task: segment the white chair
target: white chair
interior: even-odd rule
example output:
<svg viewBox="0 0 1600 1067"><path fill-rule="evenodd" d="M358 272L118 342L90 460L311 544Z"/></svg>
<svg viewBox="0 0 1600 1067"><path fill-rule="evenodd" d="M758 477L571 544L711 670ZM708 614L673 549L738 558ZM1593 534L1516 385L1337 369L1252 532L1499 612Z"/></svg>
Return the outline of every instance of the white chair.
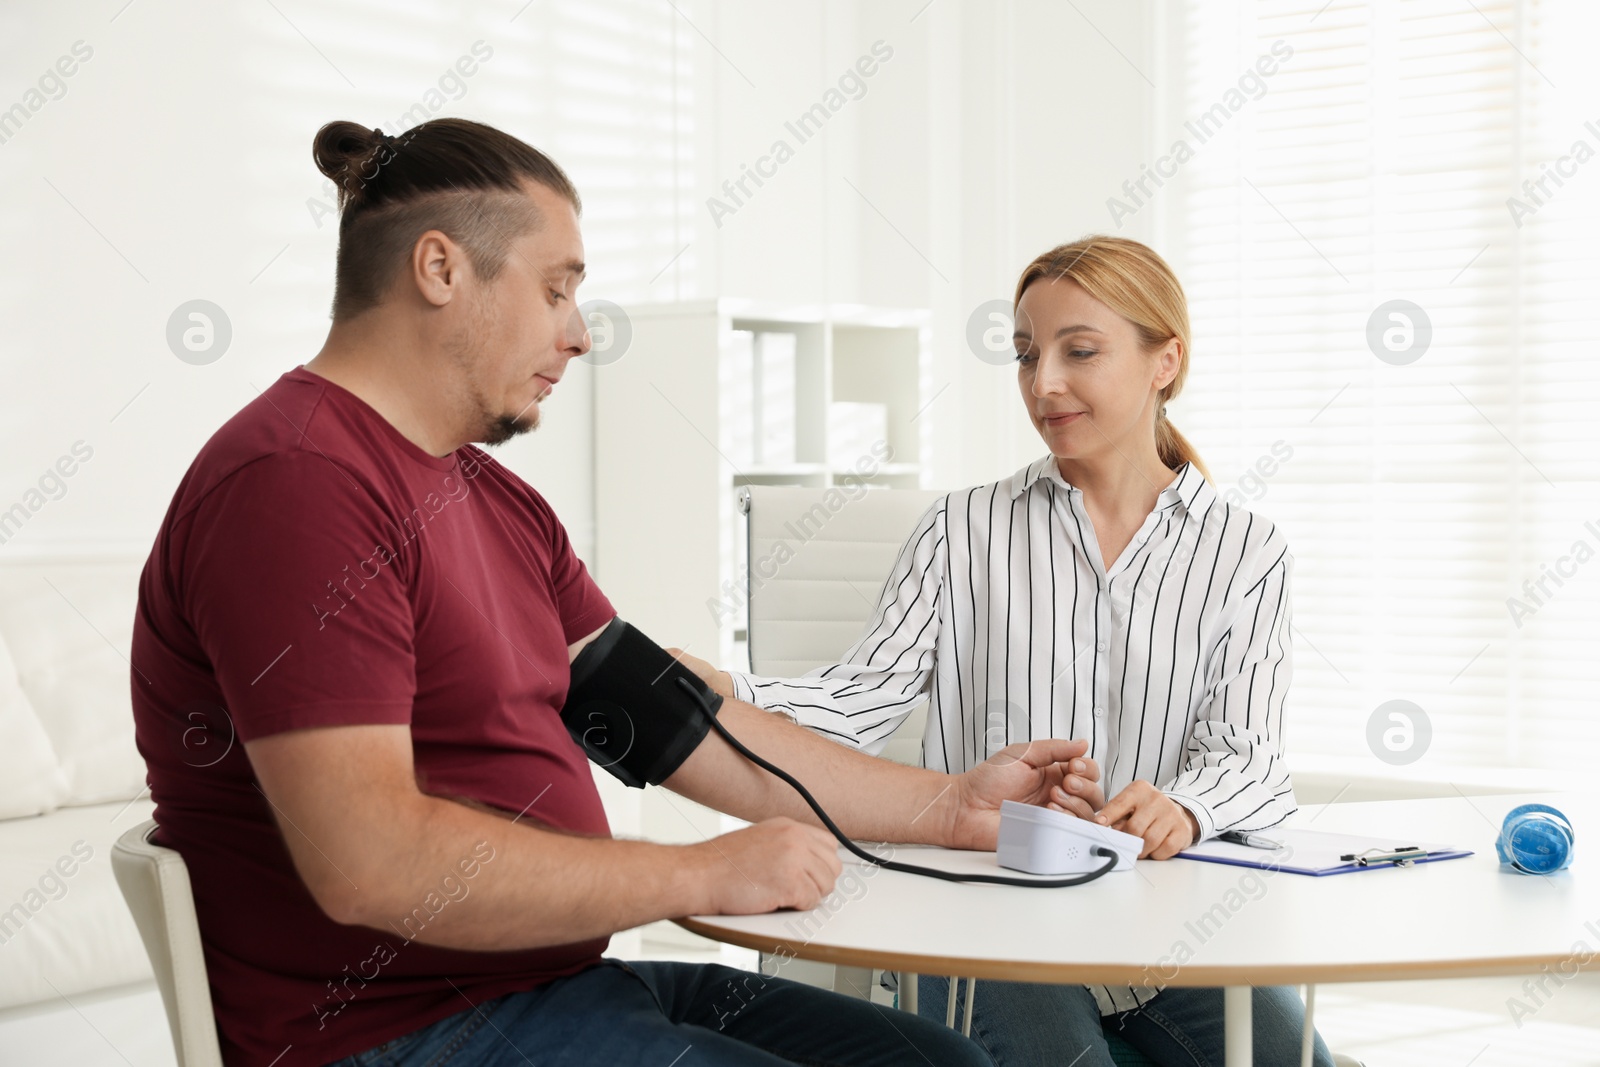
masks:
<svg viewBox="0 0 1600 1067"><path fill-rule="evenodd" d="M188 870L180 854L150 841L157 827L155 821L147 821L123 834L111 850L114 874L138 928L153 967L171 1029L178 1067L223 1067Z"/></svg>
<svg viewBox="0 0 1600 1067"><path fill-rule="evenodd" d="M860 637L902 545L927 507L943 493L937 491L749 486L739 490L738 505L747 518L747 558L752 568L747 637L752 671L760 676L793 677L832 662ZM874 974L868 969L791 961L791 976L868 1000ZM909 715L884 747L883 757L920 766L925 703ZM915 976L900 975L901 1006L916 1012ZM758 567L761 562L779 559L782 565Z"/></svg>
<svg viewBox="0 0 1600 1067"><path fill-rule="evenodd" d="M944 493L937 491L872 489L851 491L844 489L749 486L739 489L738 505L747 518L747 549L753 573L749 595L748 643L752 672L761 675L792 678L833 661L861 636L899 551L923 512ZM906 717L881 754L898 762L919 765L925 705ZM759 562L783 559L758 571Z"/></svg>

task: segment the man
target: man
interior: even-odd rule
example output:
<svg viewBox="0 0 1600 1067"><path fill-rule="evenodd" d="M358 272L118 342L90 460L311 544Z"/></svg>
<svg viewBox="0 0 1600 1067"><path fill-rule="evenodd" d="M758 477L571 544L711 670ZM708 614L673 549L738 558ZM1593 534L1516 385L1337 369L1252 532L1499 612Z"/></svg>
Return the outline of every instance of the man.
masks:
<svg viewBox="0 0 1600 1067"><path fill-rule="evenodd" d="M668 788L756 824L695 846L612 840L588 764L561 721L573 657L615 617L543 498L469 442L497 443L534 427L566 368L590 343L574 304L584 270L576 191L554 162L500 130L444 118L392 139L350 123L330 123L315 140L317 163L342 189L333 327L315 359L283 375L208 441L178 488L142 577L131 672L139 746L147 761L161 842L182 852L190 870L224 1056L229 1065L591 1063L988 1063L978 1046L922 1020L777 979L763 984L751 1002L727 1011L732 969L602 959L609 934L670 916L814 908L841 873L834 844L791 789L709 734L665 781ZM962 777L894 765L849 751L744 703L724 702L718 719L747 746L795 774L853 837L993 848L1002 797L1044 803L1084 747L1064 740L1016 747Z"/></svg>

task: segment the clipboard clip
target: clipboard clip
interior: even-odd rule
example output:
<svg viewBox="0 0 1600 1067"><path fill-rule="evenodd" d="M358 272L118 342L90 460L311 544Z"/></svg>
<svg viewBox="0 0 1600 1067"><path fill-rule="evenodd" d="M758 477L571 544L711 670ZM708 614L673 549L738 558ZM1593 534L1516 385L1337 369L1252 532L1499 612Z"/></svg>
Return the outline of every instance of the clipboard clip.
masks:
<svg viewBox="0 0 1600 1067"><path fill-rule="evenodd" d="M1406 846L1394 849L1370 848L1360 853L1343 854L1340 858L1342 862L1353 863L1360 867L1366 867L1380 863L1389 863L1396 867L1410 867L1419 859L1426 858L1429 854L1427 850L1414 846Z"/></svg>

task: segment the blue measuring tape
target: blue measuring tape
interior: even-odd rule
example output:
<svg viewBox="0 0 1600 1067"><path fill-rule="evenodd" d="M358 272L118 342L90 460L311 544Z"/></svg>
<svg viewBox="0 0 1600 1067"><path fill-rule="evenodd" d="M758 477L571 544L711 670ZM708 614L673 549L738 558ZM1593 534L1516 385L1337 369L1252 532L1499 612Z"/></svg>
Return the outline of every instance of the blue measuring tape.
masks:
<svg viewBox="0 0 1600 1067"><path fill-rule="evenodd" d="M1508 812L1496 841L1496 851L1501 863L1525 874L1550 874L1567 867L1572 859L1575 837L1571 823L1561 811L1548 805L1533 803L1519 806Z"/></svg>

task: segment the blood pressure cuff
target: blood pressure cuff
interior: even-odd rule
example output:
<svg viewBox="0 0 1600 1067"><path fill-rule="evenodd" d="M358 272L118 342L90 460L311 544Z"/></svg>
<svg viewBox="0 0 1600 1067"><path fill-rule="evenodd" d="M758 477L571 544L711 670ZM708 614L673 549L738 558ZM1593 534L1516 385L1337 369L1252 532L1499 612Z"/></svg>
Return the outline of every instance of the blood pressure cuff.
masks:
<svg viewBox="0 0 1600 1067"><path fill-rule="evenodd" d="M572 737L595 763L632 788L642 788L646 783L658 785L675 772L710 731L710 718L678 681L685 678L704 699L714 715L720 709L722 698L693 673L635 627L615 617L605 629L581 651L572 664L569 694L560 716Z"/></svg>

